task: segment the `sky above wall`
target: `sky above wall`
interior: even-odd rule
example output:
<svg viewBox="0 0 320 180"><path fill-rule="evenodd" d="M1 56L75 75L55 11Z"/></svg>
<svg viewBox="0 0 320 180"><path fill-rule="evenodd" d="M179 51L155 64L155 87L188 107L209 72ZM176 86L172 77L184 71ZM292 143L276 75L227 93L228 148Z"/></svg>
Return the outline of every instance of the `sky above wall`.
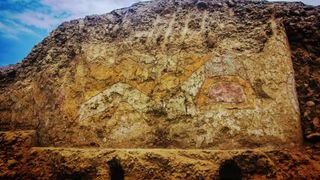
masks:
<svg viewBox="0 0 320 180"><path fill-rule="evenodd" d="M44 38L49 35L50 32L63 22L73 19L85 17L87 15L106 13L118 8L127 7L142 0L0 0L0 66L4 66L10 64L14 64L21 61L31 51L32 47L40 42ZM320 5L320 0L303 0L304 4L315 5Z"/></svg>

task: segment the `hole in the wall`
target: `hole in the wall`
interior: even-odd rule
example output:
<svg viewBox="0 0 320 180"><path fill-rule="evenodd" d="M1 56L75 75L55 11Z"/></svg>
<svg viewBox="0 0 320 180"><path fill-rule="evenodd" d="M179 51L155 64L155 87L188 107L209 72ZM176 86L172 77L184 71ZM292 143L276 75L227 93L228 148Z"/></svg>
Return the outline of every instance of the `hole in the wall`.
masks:
<svg viewBox="0 0 320 180"><path fill-rule="evenodd" d="M219 178L222 180L240 180L242 179L242 175L240 167L239 167L235 161L231 160L225 160L220 167L219 172Z"/></svg>
<svg viewBox="0 0 320 180"><path fill-rule="evenodd" d="M120 163L120 161L115 158L113 158L113 159L107 162L110 172L109 170L110 179L113 180L123 180L124 178L124 171Z"/></svg>

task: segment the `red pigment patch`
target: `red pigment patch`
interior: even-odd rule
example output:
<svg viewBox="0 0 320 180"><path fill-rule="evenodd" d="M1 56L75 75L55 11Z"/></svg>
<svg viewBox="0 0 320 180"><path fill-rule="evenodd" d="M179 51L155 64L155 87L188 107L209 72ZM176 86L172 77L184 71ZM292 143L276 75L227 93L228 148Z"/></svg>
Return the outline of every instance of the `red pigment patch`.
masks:
<svg viewBox="0 0 320 180"><path fill-rule="evenodd" d="M210 101L215 102L237 103L240 103L245 101L245 96L241 85L238 84L233 82L220 82L213 84L209 89L208 95L210 99Z"/></svg>

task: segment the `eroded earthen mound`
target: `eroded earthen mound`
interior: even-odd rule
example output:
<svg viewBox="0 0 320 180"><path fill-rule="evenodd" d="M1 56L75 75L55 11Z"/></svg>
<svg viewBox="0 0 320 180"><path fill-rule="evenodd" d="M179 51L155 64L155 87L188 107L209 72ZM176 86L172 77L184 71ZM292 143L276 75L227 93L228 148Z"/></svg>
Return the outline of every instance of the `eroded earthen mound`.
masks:
<svg viewBox="0 0 320 180"><path fill-rule="evenodd" d="M317 141L320 135L319 108L319 55L320 49L319 8L297 3L279 3L236 1L197 1L193 0L159 1L137 3L131 7L114 11L108 14L88 17L64 23L33 49L26 59L20 64L0 70L0 130L7 131L0 134L1 148L0 177L9 178L15 177L76 178L103 178L110 177L194 179L207 178L239 177L274 178L319 177L319 160L317 144L303 145L302 135L308 141ZM126 148L130 149L114 150L109 148ZM152 150L140 148L166 148ZM295 89L296 80L298 96ZM32 146L48 146L42 148ZM69 149L64 147L80 148Z"/></svg>

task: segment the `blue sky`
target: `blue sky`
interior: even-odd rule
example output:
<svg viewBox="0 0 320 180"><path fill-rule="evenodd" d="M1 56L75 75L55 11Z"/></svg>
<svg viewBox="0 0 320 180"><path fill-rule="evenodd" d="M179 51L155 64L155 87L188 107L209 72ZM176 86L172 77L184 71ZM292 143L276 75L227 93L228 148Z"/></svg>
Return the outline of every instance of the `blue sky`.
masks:
<svg viewBox="0 0 320 180"><path fill-rule="evenodd" d="M69 20L84 17L87 15L106 13L118 8L127 7L141 0L0 0L0 66L4 66L10 64L14 64L20 61L31 51L32 47L38 43L44 38L61 23ZM307 4L316 5L320 5L320 0L304 0L303 2Z"/></svg>
<svg viewBox="0 0 320 180"><path fill-rule="evenodd" d="M139 2L139 0L0 0L0 66L4 66L10 64L14 64L22 60L31 51L32 47L39 43L43 39L54 29L63 22L73 19L85 17L87 15L106 13L118 8L127 7L134 3Z"/></svg>

